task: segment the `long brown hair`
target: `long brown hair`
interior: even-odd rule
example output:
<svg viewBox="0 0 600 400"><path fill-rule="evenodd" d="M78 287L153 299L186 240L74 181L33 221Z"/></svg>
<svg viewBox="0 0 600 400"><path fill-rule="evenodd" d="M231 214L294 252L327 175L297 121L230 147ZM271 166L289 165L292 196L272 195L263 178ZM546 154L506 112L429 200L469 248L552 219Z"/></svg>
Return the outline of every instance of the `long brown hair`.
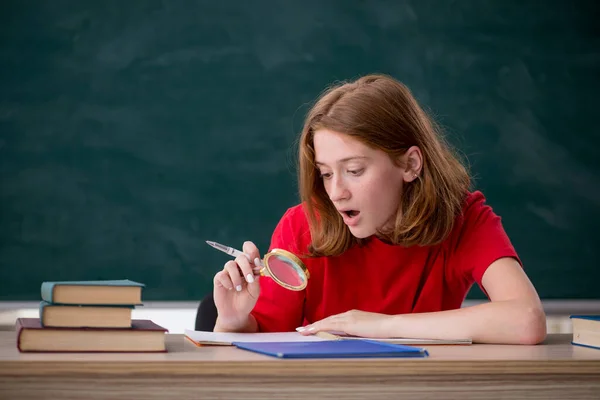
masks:
<svg viewBox="0 0 600 400"><path fill-rule="evenodd" d="M312 243L309 249L310 255L317 256L339 255L361 240L352 235L327 195L316 166L313 140L314 132L322 128L349 135L367 145L386 152L395 163L412 146L418 146L422 152L423 164L419 178L405 185L393 229L377 233L384 239L392 243L407 246L425 246L437 244L444 240L452 229L456 217L460 212L470 184L470 179L467 170L442 136L440 130L433 121L423 110L406 86L389 76L377 74L362 77L352 82L343 82L327 89L318 99L307 115L299 143L299 183L300 195L306 211L311 231Z"/></svg>

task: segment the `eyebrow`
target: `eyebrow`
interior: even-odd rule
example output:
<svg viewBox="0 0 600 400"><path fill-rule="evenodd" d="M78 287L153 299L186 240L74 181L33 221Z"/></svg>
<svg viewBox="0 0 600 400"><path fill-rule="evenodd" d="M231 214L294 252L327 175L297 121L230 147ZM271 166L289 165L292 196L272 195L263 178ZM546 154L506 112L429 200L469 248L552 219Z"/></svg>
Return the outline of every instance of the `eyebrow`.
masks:
<svg viewBox="0 0 600 400"><path fill-rule="evenodd" d="M363 156L350 156L352 157L348 157L338 160L337 163L342 163L354 160L361 159L366 159L369 157ZM325 165L327 164L317 161L315 161L315 164L319 166L320 165Z"/></svg>

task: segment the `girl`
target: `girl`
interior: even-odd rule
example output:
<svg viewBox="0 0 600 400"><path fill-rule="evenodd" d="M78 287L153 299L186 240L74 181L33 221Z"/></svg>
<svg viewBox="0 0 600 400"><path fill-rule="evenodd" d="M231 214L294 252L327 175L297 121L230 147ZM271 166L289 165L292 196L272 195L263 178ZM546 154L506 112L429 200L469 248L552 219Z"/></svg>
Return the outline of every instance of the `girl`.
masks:
<svg viewBox="0 0 600 400"><path fill-rule="evenodd" d="M399 82L385 75L371 75L330 88L321 96L308 114L300 137L299 156L299 184L302 203L286 211L273 233L271 247L285 249L299 256L311 272L307 288L299 292L287 290L268 278L259 279L253 273L253 264L261 255L252 242L244 242L243 251L247 256L226 263L224 269L215 275L213 295L218 314L214 330L231 332L292 331L296 329L304 334L333 331L364 337L409 337L443 339L470 338L475 342L529 344L539 344L546 336L545 316L539 297L522 268L520 260L504 230L500 219L485 202L482 193L469 191L470 180L467 172L407 88ZM492 301L461 309L465 296L475 281Z"/></svg>

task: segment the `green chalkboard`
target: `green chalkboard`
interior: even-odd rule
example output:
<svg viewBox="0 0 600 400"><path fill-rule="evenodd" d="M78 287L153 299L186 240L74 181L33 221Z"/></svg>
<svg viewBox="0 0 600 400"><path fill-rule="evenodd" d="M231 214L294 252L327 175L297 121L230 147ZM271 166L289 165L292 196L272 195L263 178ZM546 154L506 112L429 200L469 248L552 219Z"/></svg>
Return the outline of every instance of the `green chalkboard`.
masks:
<svg viewBox="0 0 600 400"><path fill-rule="evenodd" d="M406 83L445 128L450 140L468 157L476 184L500 216L542 298L600 298L600 254L597 227L600 223L600 178L598 112L600 45L597 1L355 1L100 1L1 1L0 11L0 300L37 300L42 280L129 279L146 283L145 300L197 300L212 288L212 277L229 257L203 244L206 239L239 246L248 238L266 250L272 231L283 212L297 202L294 142L310 103L329 83L377 71L392 75Z"/></svg>

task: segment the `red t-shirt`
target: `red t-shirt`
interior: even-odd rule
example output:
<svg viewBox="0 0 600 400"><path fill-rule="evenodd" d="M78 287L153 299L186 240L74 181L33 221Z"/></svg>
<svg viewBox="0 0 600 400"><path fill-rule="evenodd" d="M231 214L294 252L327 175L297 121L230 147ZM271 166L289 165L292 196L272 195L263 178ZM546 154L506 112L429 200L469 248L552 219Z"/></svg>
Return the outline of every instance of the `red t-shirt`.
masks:
<svg viewBox="0 0 600 400"><path fill-rule="evenodd" d="M326 317L354 309L385 314L398 314L440 311L459 308L474 281L480 285L484 273L490 264L501 257L518 257L502 226L500 219L485 202L484 196L478 191L467 195L462 214L458 216L451 234L439 245L406 247L388 244L375 237L371 238L365 246L354 246L341 255L333 257L301 258L311 274L305 290L296 292L283 288L267 277L260 278L261 294L252 312L258 323L260 331L293 331L297 327L320 320ZM270 248L285 249L297 255L307 254L311 239L308 222L302 206L298 205L287 210L274 231Z"/></svg>

